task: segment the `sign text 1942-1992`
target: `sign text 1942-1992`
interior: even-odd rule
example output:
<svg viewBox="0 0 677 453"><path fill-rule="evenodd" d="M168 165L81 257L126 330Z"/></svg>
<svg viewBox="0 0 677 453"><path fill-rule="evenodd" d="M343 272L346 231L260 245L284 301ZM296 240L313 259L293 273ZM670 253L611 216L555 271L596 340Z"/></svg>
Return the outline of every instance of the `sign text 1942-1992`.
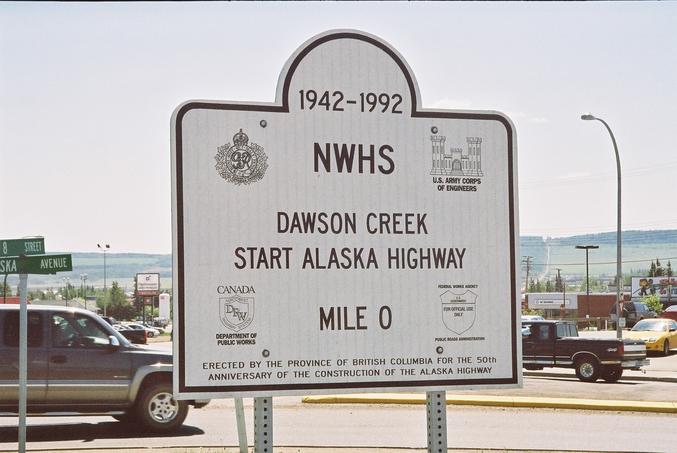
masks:
<svg viewBox="0 0 677 453"><path fill-rule="evenodd" d="M318 108L323 108L327 111L344 111L347 105L359 105L360 112L375 112L401 114L404 112L399 108L403 98L400 94L377 93L369 92L360 92L358 98L347 99L343 92L338 90L321 92L312 89L308 90L299 90L300 110L312 110Z"/></svg>

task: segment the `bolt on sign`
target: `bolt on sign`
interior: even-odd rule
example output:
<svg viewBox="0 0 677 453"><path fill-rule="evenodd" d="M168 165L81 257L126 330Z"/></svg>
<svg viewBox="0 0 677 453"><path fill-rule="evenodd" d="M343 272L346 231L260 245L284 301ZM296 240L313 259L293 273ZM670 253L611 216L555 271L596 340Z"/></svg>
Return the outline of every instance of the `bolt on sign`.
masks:
<svg viewBox="0 0 677 453"><path fill-rule="evenodd" d="M424 109L415 76L401 54L376 36L357 31L342 30L323 33L307 41L290 57L280 75L275 102L190 101L178 106L172 118L174 295L177 329L175 353L175 390L181 398L391 390L441 390L453 388L517 387L521 385L518 304L517 158L514 126L506 116L497 112Z"/></svg>

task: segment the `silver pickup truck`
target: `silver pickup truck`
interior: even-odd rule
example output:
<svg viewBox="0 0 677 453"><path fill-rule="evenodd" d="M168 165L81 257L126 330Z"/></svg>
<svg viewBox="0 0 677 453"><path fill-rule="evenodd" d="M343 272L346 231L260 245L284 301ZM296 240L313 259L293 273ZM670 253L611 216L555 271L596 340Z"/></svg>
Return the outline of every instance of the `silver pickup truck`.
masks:
<svg viewBox="0 0 677 453"><path fill-rule="evenodd" d="M123 422L133 423L144 430L161 433L174 430L181 426L187 415L189 403L199 408L205 406L209 400L177 401L172 397L172 357L170 353L155 351L133 345L98 316L89 311L66 307L28 306L28 414L72 413L110 415ZM18 412L19 338L19 307L15 305L0 305L0 415L14 415Z"/></svg>

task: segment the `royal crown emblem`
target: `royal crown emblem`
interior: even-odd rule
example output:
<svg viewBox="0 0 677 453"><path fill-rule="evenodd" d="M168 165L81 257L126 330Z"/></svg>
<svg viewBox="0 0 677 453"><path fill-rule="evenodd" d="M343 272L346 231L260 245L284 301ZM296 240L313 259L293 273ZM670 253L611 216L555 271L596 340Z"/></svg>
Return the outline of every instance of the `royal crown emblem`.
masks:
<svg viewBox="0 0 677 453"><path fill-rule="evenodd" d="M227 143L226 145L218 147L218 151L215 157L217 163L215 167L220 176L226 180L237 185L244 184L249 184L262 179L268 166L267 161L267 157L263 148L255 143L249 143L249 137L241 129L233 137L233 144Z"/></svg>

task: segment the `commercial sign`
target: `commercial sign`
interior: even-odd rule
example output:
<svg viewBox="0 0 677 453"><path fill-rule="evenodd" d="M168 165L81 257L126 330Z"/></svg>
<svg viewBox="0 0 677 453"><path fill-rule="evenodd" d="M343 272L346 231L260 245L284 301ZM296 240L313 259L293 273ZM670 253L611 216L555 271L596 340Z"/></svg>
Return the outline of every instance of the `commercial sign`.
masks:
<svg viewBox="0 0 677 453"><path fill-rule="evenodd" d="M330 31L307 41L288 61L280 75L275 104L191 101L179 106L172 117L173 235L174 244L175 390L180 398L271 395L366 390L428 390L453 388L512 387L521 385L519 318L516 139L511 121L499 112L424 110L413 73L398 52L377 37L356 31Z"/></svg>
<svg viewBox="0 0 677 453"><path fill-rule="evenodd" d="M563 304L565 309L578 309L578 295L574 293L565 293L560 292L558 293L527 293L528 307L532 309L561 309Z"/></svg>
<svg viewBox="0 0 677 453"><path fill-rule="evenodd" d="M0 274L54 274L58 272L68 271L72 271L72 259L70 254L62 254L60 255L48 255L4 258L0 258Z"/></svg>
<svg viewBox="0 0 677 453"><path fill-rule="evenodd" d="M0 240L0 257L8 257L24 255L39 255L45 253L44 238L40 237L35 237L33 238Z"/></svg>
<svg viewBox="0 0 677 453"><path fill-rule="evenodd" d="M632 298L641 298L645 296L654 295L660 296L661 300L667 301L668 299L677 300L677 277L659 276L654 277L632 277L631 282L632 293Z"/></svg>
<svg viewBox="0 0 677 453"><path fill-rule="evenodd" d="M139 296L155 296L159 294L160 286L160 273L136 273L136 294Z"/></svg>

